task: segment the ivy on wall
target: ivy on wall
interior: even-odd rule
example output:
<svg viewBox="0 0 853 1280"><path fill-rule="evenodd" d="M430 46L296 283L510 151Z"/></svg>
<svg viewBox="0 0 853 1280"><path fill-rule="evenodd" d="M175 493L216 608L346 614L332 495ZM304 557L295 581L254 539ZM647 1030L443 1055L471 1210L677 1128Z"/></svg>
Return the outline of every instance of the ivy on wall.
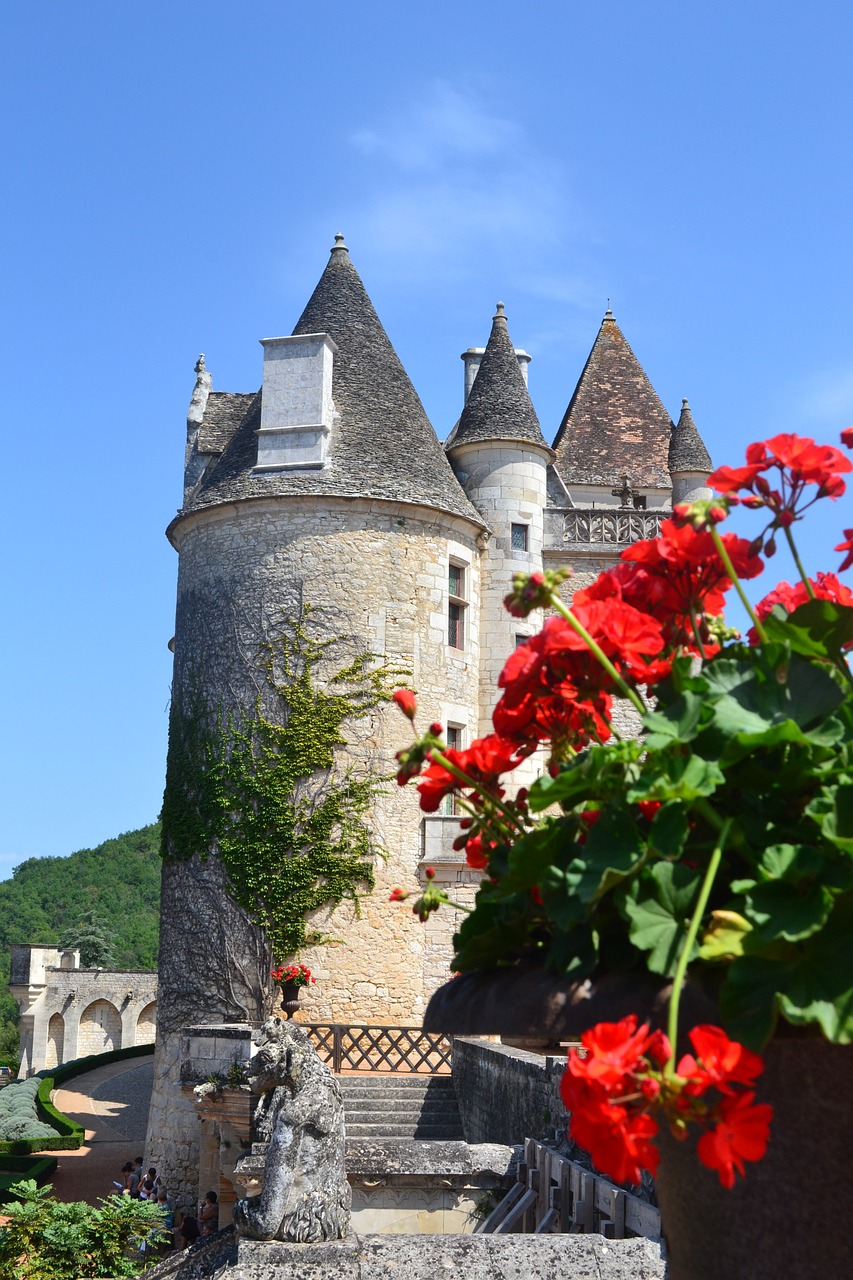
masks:
<svg viewBox="0 0 853 1280"><path fill-rule="evenodd" d="M374 886L373 857L378 852L364 818L383 779L338 766L335 754L348 743L343 731L390 697L390 669L376 666L371 654L361 654L335 668L334 651L343 643L338 639L317 640L308 631L309 610L298 621L285 620L279 635L263 643L258 660L267 686L267 698L259 696L252 713L212 714L200 693L173 699L162 823L162 855L176 860L217 852L229 878L232 897L267 934L274 954L282 958L326 939L307 923L313 912L357 899Z"/></svg>

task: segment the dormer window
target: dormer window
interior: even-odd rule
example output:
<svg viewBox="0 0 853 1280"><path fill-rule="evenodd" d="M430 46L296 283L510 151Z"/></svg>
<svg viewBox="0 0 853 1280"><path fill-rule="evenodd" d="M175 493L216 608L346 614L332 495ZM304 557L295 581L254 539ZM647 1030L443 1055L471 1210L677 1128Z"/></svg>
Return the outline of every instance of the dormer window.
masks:
<svg viewBox="0 0 853 1280"><path fill-rule="evenodd" d="M325 464L328 440L334 409L332 398L333 360L337 347L328 334L311 334L262 340L264 351L264 368L260 427L257 432L258 446L256 470L274 470L319 469Z"/></svg>

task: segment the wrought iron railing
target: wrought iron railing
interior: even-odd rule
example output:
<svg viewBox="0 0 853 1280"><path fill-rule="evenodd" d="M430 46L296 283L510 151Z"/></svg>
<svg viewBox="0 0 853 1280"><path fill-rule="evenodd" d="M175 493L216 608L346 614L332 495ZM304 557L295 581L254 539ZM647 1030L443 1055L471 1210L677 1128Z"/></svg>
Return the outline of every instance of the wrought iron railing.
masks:
<svg viewBox="0 0 853 1280"><path fill-rule="evenodd" d="M312 1040L320 1058L336 1072L347 1071L414 1073L430 1075L449 1074L451 1069L451 1041L441 1033L428 1033L418 1027L334 1024L301 1024Z"/></svg>

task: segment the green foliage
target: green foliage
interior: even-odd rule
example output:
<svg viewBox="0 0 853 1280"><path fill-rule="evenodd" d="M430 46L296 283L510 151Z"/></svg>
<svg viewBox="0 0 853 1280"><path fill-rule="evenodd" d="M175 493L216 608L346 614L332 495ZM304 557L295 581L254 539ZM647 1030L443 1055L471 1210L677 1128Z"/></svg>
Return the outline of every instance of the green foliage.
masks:
<svg viewBox="0 0 853 1280"><path fill-rule="evenodd" d="M81 968L109 968L113 963L113 956L106 921L93 909L86 911L77 926L64 930L58 946L64 949L79 950Z"/></svg>
<svg viewBox="0 0 853 1280"><path fill-rule="evenodd" d="M81 1277L131 1277L141 1272L143 1256L138 1247L143 1240L155 1241L168 1235L161 1229L166 1214L153 1203L115 1195L100 1200L97 1208L82 1202L62 1202L55 1199L49 1186L38 1189L34 1180L23 1180L12 1188L18 1198L1 1207L10 1220L0 1229L0 1280L77 1280Z"/></svg>
<svg viewBox="0 0 853 1280"><path fill-rule="evenodd" d="M275 713L266 715L260 695L252 712L228 717L212 716L197 696L173 704L164 802L162 850L165 857L184 859L216 849L227 872L233 898L267 934L276 956L287 956L326 939L308 928L305 921L314 912L357 899L374 885L372 858L376 851L364 819L377 788L377 779L337 767L336 752L348 744L343 731L389 697L387 668L375 668L370 654L361 654L329 671L339 640L313 640L306 628L306 613L300 621L286 621L279 636L261 646L260 664Z"/></svg>
<svg viewBox="0 0 853 1280"><path fill-rule="evenodd" d="M768 1040L780 1015L795 1024L816 1023L830 1040L853 1043L853 697L836 646L853 636L853 609L816 600L767 625L773 642L753 648L733 644L696 673L688 659L677 659L669 680L656 688L657 706L645 716L643 743L617 742L584 750L556 776L541 777L530 790L530 809L544 814L538 829L492 857L493 876L479 888L475 912L464 919L456 936L455 968L465 970L530 959L577 977L631 967L671 979L683 947L704 874L725 822L732 820L700 934L691 957L691 971L718 995L723 1022L732 1036L756 1048ZM661 805L653 815L639 806L648 800ZM601 814L591 825L590 810Z"/></svg>
<svg viewBox="0 0 853 1280"><path fill-rule="evenodd" d="M9 949L11 944L57 944L66 931L76 926L89 910L97 912L110 939L116 968L156 969L159 926L160 866L159 854L160 826L153 824L108 840L93 849L84 849L65 857L30 858L18 865L10 879L0 883L0 992L0 1065L18 1066L18 1010L15 1000L5 988L9 978Z"/></svg>

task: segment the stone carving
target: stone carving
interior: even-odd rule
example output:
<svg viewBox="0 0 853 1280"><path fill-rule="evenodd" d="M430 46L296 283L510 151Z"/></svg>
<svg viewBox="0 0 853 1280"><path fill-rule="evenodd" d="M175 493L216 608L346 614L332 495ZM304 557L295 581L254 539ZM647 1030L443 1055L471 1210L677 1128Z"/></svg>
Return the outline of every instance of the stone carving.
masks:
<svg viewBox="0 0 853 1280"><path fill-rule="evenodd" d="M577 509L566 514L563 524L563 541L584 544L599 543L629 544L641 539L647 539L659 536L661 523L667 513L642 513L638 511L614 510L583 510Z"/></svg>
<svg viewBox="0 0 853 1280"><path fill-rule="evenodd" d="M240 1234L253 1239L308 1243L344 1238L350 1227L351 1191L346 1177L344 1115L338 1083L329 1068L320 1061L305 1031L296 1024L269 1019L255 1036L259 1048L243 1070L252 1089L262 1095L255 1112L256 1140L268 1143L262 1193L258 1196L236 1202L233 1218Z"/></svg>

